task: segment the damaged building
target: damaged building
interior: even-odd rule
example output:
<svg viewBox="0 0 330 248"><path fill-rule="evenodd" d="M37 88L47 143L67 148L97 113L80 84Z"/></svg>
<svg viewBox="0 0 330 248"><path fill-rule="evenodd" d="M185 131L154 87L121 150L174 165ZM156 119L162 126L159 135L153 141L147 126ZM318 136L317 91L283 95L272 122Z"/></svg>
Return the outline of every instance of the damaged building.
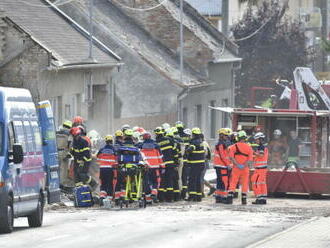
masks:
<svg viewBox="0 0 330 248"><path fill-rule="evenodd" d="M84 29L75 23L67 16L47 6L43 1L35 0L30 0L28 5L18 1L2 0L0 6L2 15L0 19L1 38L0 78L1 86L26 88L30 90L35 102L47 99L51 100L58 126L66 119L71 119L76 115L82 115L87 121L88 126L95 126L100 129L107 130L111 128L111 88L112 80L120 65L120 58L101 42L94 40L93 57L96 61L89 59L89 44L88 35Z"/></svg>
<svg viewBox="0 0 330 248"><path fill-rule="evenodd" d="M223 124L229 125L228 118L210 110L208 106L234 106L234 78L235 70L239 68L240 60L237 56L237 46L229 40L187 3L184 4L183 22L184 28L184 62L183 81L180 80L179 54L180 48L179 32L180 22L179 1L173 0L166 1L161 5L156 1L152 0L138 1L107 1L94 1L94 28L95 36L112 49L121 57L124 64L116 76L115 99L115 126L119 127L125 123L144 126L149 130L164 122L172 123L179 118L183 120L190 127L199 126L208 131L206 135L209 139L214 137L216 128ZM88 1L80 1L60 6L63 11L84 27L88 28Z"/></svg>

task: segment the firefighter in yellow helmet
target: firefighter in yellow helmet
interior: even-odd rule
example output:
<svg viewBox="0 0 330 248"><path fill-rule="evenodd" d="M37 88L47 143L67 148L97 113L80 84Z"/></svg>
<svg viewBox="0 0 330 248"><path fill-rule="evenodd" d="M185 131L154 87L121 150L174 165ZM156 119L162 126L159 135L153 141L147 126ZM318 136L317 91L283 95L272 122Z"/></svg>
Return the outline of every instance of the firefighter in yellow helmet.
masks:
<svg viewBox="0 0 330 248"><path fill-rule="evenodd" d="M203 144L202 133L200 129L196 127L192 129L192 138L188 147L185 152L187 158L187 162L190 166L190 170L188 186L188 192L189 196L187 200L190 201L198 201L198 202L202 200L201 183L201 175L203 170L205 166L205 150Z"/></svg>

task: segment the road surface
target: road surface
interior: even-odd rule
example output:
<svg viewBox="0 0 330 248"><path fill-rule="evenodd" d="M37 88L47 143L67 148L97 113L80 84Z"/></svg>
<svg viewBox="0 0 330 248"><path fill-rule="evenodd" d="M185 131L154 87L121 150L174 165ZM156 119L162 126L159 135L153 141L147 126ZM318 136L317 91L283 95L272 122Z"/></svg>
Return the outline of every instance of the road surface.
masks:
<svg viewBox="0 0 330 248"><path fill-rule="evenodd" d="M77 247L81 248L100 247L142 247L146 248L165 247L243 247L263 239L268 236L281 231L303 221L300 215L262 211L258 211L259 206L221 206L213 204L194 204L181 202L174 204L166 204L138 210L120 210L78 209L68 208L49 211L45 213L44 224L42 228L28 228L26 218L15 220L15 232L0 236L0 247L15 247L52 248Z"/></svg>

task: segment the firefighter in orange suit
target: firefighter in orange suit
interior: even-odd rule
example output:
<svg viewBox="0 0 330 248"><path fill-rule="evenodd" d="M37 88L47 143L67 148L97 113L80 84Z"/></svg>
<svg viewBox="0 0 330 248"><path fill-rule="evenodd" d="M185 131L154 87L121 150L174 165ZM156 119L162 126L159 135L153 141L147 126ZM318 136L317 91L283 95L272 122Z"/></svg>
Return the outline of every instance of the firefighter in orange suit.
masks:
<svg viewBox="0 0 330 248"><path fill-rule="evenodd" d="M267 190L267 186L266 182L267 172L268 150L268 149L264 143L265 137L264 133L259 132L254 135L254 137L256 146L254 146L254 172L251 179L252 183L252 187L257 200L252 203L254 204L266 204Z"/></svg>
<svg viewBox="0 0 330 248"><path fill-rule="evenodd" d="M143 142L139 144L143 158L147 165L148 170L145 177L144 183L144 187L146 198L147 203L151 203L152 201L157 202L158 190L160 186L161 180L160 174L160 170L164 168L161 151L159 146L151 137L150 133L147 132L143 134Z"/></svg>
<svg viewBox="0 0 330 248"><path fill-rule="evenodd" d="M113 145L113 137L110 135L106 135L105 138L106 145L100 149L97 155L97 160L99 164L100 168L100 179L101 183L100 190L100 197L101 201L106 198L110 198L108 199L112 201L116 191L118 174L117 165L117 158L115 149Z"/></svg>
<svg viewBox="0 0 330 248"><path fill-rule="evenodd" d="M238 142L235 144L229 147L229 157L233 165L230 182L228 197L228 203L232 205L234 192L236 188L238 181L241 185L242 197L241 201L243 205L247 205L247 195L249 187L249 167L253 161L253 151L250 145L246 143L247 136L244 130L238 132L237 139L238 137Z"/></svg>
<svg viewBox="0 0 330 248"><path fill-rule="evenodd" d="M229 158L228 150L227 148L232 144L230 140L231 129L227 128L221 128L218 132L219 136L219 140L214 150L214 158L213 162L217 177L217 182L216 189L215 193L216 203L227 203L228 190L229 184L229 169L231 162Z"/></svg>

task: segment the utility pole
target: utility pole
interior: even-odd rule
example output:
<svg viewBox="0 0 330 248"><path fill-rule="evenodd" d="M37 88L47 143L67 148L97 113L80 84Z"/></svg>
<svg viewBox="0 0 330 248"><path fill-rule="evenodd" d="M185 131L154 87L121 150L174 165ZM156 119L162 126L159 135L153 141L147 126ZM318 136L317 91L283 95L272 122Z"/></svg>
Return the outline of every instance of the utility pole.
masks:
<svg viewBox="0 0 330 248"><path fill-rule="evenodd" d="M183 62L183 48L184 44L183 29L183 0L180 0L180 82L183 86L183 69L184 71ZM177 100L177 117L179 121L181 118L181 101L178 97Z"/></svg>
<svg viewBox="0 0 330 248"><path fill-rule="evenodd" d="M226 36L228 36L228 29L229 13L229 0L222 0L222 33Z"/></svg>
<svg viewBox="0 0 330 248"><path fill-rule="evenodd" d="M180 0L180 82L183 83L183 47L184 43L183 30L183 0Z"/></svg>
<svg viewBox="0 0 330 248"><path fill-rule="evenodd" d="M89 44L89 60L93 61L94 60L93 57L93 12L94 4L94 0L89 0L89 31L90 35Z"/></svg>

